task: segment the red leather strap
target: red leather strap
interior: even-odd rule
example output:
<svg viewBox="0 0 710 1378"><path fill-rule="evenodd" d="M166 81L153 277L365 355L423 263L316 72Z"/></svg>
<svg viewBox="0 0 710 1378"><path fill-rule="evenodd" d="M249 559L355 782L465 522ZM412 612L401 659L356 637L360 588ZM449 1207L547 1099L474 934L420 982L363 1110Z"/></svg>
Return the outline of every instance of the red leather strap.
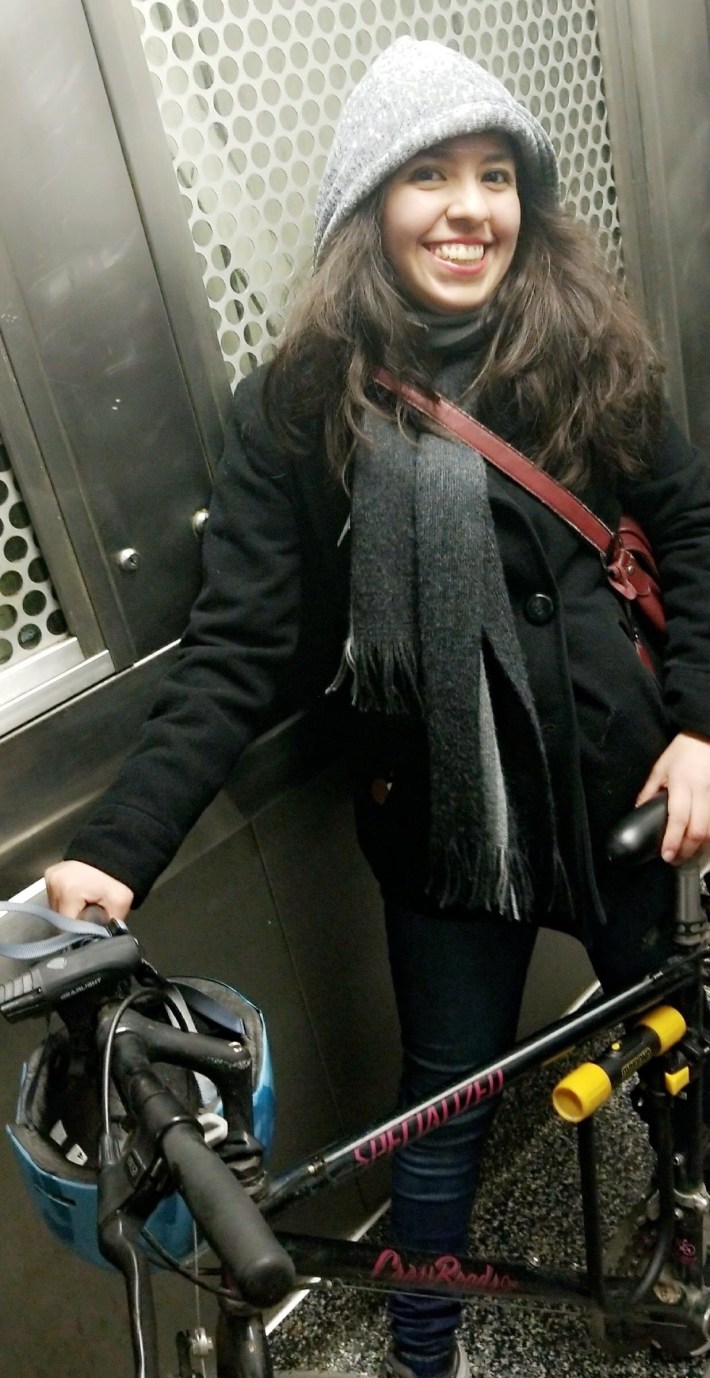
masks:
<svg viewBox="0 0 710 1378"><path fill-rule="evenodd" d="M431 399L411 385L397 379L382 366L378 366L374 373L375 380L391 392L402 397L408 404L479 453L508 477L533 495L574 528L581 537L595 548L606 558L611 552L615 534L586 505L521 453L449 400L438 395Z"/></svg>
<svg viewBox="0 0 710 1378"><path fill-rule="evenodd" d="M509 478L534 496L575 530L578 535L601 554L610 585L627 600L639 599L645 615L655 628L664 632L666 623L654 559L648 540L639 525L629 517L622 517L617 531L613 532L580 500L521 453L449 400L438 394L430 398L411 385L399 380L381 365L373 373L377 382L433 421L437 426L474 449Z"/></svg>
<svg viewBox="0 0 710 1378"><path fill-rule="evenodd" d="M433 421L437 426L471 447L518 485L533 495L574 529L578 535L601 554L609 583L626 600L637 599L648 621L660 632L665 632L666 622L653 554L648 539L633 518L622 517L617 531L613 532L581 501L517 450L450 401L438 395L430 398L411 385L397 379L381 365L373 372L376 381ZM645 653L640 639L637 644L643 659Z"/></svg>

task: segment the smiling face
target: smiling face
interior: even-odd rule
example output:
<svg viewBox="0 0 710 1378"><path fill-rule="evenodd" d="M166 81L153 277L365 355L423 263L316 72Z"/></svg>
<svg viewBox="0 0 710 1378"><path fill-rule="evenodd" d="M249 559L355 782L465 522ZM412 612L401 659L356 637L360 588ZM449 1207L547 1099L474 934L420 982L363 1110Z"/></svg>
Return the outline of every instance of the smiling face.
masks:
<svg viewBox="0 0 710 1378"><path fill-rule="evenodd" d="M516 249L521 219L514 154L510 143L502 134L465 135L419 153L400 168L386 186L381 221L383 251L404 294L417 304L443 314L468 313L487 302L509 269Z"/></svg>

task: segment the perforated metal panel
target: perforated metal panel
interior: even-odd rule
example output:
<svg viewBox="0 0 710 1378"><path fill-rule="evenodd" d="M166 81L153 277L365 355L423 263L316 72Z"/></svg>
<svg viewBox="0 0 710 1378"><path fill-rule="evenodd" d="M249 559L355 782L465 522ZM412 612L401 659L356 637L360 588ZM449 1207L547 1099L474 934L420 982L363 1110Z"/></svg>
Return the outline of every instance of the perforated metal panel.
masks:
<svg viewBox="0 0 710 1378"><path fill-rule="evenodd" d="M402 34L445 42L478 60L504 82L545 125L559 154L565 200L595 226L613 260L617 252L618 228L593 0L498 0L494 3L419 0L134 0L134 7L223 354L232 377L248 371L268 353L281 327L289 285L310 264L315 196L343 101L377 55Z"/></svg>
<svg viewBox="0 0 710 1378"><path fill-rule="evenodd" d="M39 651L67 638L66 624L52 587L47 568L38 546L26 507L11 468L7 452L0 439L0 667L14 666Z"/></svg>

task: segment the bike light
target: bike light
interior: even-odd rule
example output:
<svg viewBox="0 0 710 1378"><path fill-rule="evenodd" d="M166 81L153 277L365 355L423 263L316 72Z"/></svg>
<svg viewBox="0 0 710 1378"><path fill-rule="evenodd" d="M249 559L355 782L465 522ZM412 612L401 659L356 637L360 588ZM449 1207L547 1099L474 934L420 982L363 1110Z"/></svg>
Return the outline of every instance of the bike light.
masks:
<svg viewBox="0 0 710 1378"><path fill-rule="evenodd" d="M106 941L92 941L73 951L56 954L37 964L16 978L0 985L0 1013L10 1022L33 1016L48 1008L56 1008L65 1001L89 991L95 996L115 987L117 983L139 967L142 957L140 946L131 935L126 934Z"/></svg>

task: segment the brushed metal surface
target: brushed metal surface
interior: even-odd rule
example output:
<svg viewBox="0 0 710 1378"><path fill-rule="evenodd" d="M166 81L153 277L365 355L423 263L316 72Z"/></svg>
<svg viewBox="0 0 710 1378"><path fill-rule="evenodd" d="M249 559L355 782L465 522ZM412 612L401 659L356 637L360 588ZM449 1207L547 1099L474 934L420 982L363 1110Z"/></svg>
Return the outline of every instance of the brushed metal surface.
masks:
<svg viewBox="0 0 710 1378"><path fill-rule="evenodd" d="M0 118L9 132L0 149L0 228L17 290L1 321L4 344L54 488L67 531L92 598L106 644L117 665L125 665L164 644L181 629L198 584L199 551L190 526L191 513L208 499L209 473L204 448L86 18L80 0L60 0L36 6L9 0L0 9ZM133 546L144 554L140 569L127 578L115 564L116 553ZM178 209L173 236L187 235Z"/></svg>
<svg viewBox="0 0 710 1378"><path fill-rule="evenodd" d="M643 303L668 361L667 388L674 413L696 443L710 451L710 397L707 386L707 361L710 348L710 283L707 272L710 232L710 18L706 0L682 0L682 5L669 5L666 0L597 0L625 262L638 299Z"/></svg>

